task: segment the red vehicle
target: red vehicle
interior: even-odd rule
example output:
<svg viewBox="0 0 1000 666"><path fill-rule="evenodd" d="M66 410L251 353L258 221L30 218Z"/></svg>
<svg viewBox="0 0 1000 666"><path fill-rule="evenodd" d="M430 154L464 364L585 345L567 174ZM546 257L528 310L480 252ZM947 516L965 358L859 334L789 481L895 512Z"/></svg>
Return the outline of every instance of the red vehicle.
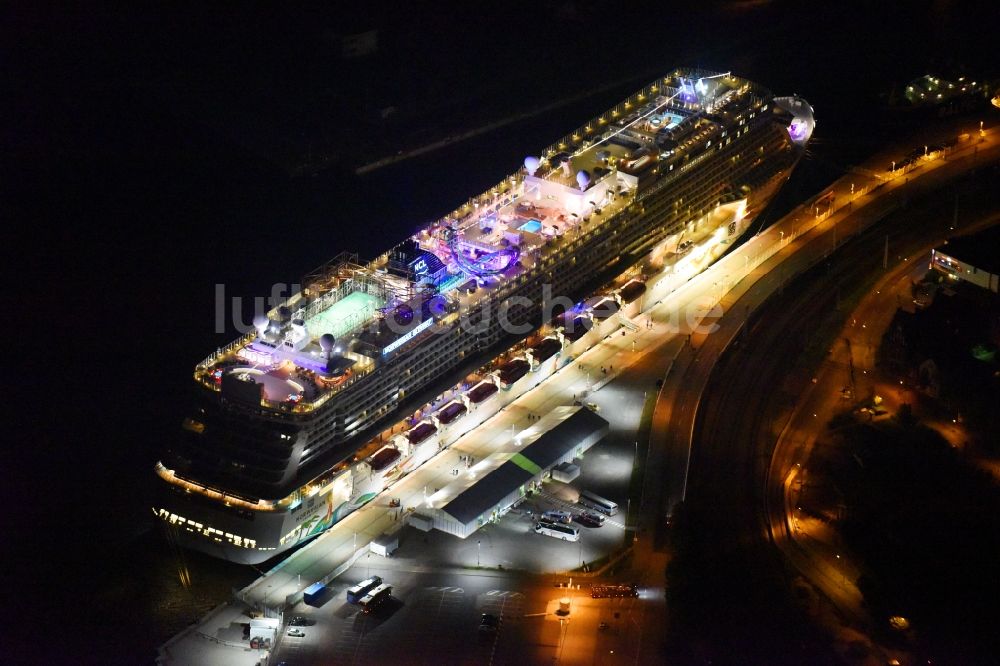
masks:
<svg viewBox="0 0 1000 666"><path fill-rule="evenodd" d="M639 597L638 588L635 584L608 584L606 585L593 585L591 594L592 598L612 598L635 597Z"/></svg>

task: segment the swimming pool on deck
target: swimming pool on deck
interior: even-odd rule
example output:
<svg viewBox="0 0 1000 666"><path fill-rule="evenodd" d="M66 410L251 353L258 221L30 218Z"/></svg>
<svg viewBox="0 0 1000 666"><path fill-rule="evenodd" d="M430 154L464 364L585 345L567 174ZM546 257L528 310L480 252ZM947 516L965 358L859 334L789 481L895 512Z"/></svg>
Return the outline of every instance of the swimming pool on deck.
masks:
<svg viewBox="0 0 1000 666"><path fill-rule="evenodd" d="M650 125L659 128L670 129L679 124L683 120L682 116L669 113L662 113L650 117L649 120Z"/></svg>
<svg viewBox="0 0 1000 666"><path fill-rule="evenodd" d="M518 226L518 230L526 232L535 233L539 232L542 228L542 224L540 220L536 219L530 219L519 227Z"/></svg>

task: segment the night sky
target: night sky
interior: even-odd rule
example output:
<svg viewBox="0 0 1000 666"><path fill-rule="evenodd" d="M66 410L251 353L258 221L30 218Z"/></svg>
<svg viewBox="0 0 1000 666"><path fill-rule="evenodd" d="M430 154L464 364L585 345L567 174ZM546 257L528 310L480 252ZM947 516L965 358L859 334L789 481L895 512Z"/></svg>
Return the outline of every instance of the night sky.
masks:
<svg viewBox="0 0 1000 666"><path fill-rule="evenodd" d="M155 458L184 417L194 363L235 335L213 331L215 283L243 297L268 295L272 282L290 282L345 249L370 257L516 169L522 159L662 73L682 65L733 71L783 94L800 93L814 105L819 122L813 145L786 197L810 195L842 167L861 158L901 123L886 107L890 88L929 71L997 76L994 28L973 6L949 2L875 3L801 2L598 3L514 0L502 3L360 3L324 5L291 14L262 8L240 12L197 5L181 8L47 7L17 1L3 10L2 216L7 248L6 339L14 362L3 374L9 425L2 460L8 504L4 514L5 573L23 594L3 604L16 626L47 634L57 629L31 620L37 612L52 620L50 600L61 599L86 614L88 589L120 573L124 561L140 568L153 523L148 501ZM354 166L561 100L562 106L455 146L358 177ZM359 59L341 58L340 36L378 29L378 53ZM92 618L58 612L66 637L110 630Z"/></svg>

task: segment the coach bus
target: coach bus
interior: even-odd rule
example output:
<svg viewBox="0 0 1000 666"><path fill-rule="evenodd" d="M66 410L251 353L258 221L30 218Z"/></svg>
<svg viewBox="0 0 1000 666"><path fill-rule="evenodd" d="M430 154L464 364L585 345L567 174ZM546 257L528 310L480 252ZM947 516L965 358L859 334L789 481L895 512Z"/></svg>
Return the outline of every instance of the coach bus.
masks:
<svg viewBox="0 0 1000 666"><path fill-rule="evenodd" d="M596 510L608 516L614 516L618 511L618 505L614 502L606 499L589 491L582 491L579 496L578 503Z"/></svg>
<svg viewBox="0 0 1000 666"><path fill-rule="evenodd" d="M534 530L537 533L573 542L579 541L579 529L571 526L557 523L543 521L536 524Z"/></svg>
<svg viewBox="0 0 1000 666"><path fill-rule="evenodd" d="M392 586L385 584L380 584L372 590L360 600L359 604L364 614L368 614L372 612L391 597Z"/></svg>
<svg viewBox="0 0 1000 666"><path fill-rule="evenodd" d="M360 602L368 593L371 590L382 583L382 579L378 576L373 576L360 582L348 589L346 595L348 603L356 604Z"/></svg>

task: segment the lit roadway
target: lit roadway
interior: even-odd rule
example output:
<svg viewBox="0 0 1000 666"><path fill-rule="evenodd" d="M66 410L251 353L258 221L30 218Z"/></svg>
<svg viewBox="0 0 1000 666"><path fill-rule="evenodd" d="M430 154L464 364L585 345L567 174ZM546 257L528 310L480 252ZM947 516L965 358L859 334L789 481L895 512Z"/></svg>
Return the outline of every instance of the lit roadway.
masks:
<svg viewBox="0 0 1000 666"><path fill-rule="evenodd" d="M845 294L881 268L883 235L890 234L890 261L946 237L948 231L939 219L936 227L917 228L904 219L897 228L880 228L823 263L818 276L796 285L794 298L778 298L777 304L765 305L760 319L752 314L792 276L820 261L847 237L877 221L907 198L932 191L976 166L1000 158L995 132L986 134L981 144L968 144L945 159L925 162L905 176L898 176L872 194L836 212L821 228L790 243L787 249L760 268L768 274L762 279L730 291L721 301L727 313L718 321L719 332L707 336L697 335L678 357L654 419L654 434L665 438L676 460L689 457L690 480L687 500L713 505L712 525L704 525L721 544L766 543L787 535L783 489L789 466L786 460L778 460L771 474L771 454L780 424L772 407L792 360L788 357L836 305L838 283ZM850 582L854 569L835 553L832 561L798 557L791 562L828 595L838 609L856 619L864 618L860 595ZM715 367L750 314L746 342ZM854 175L847 175L835 184L835 207L850 199L849 188ZM670 489L672 502L683 498L688 481ZM771 229L795 228L794 214Z"/></svg>
<svg viewBox="0 0 1000 666"><path fill-rule="evenodd" d="M894 414L901 402L915 402L908 388L876 379L875 354L898 306L911 309L911 285L927 272L930 260L930 250L939 243L931 242L916 250L906 249L904 257L877 282L845 320L843 327L815 376L800 397L795 409L777 440L769 471L771 481L767 505L768 523L776 544L799 571L810 572L810 579L839 610L858 617L860 597L853 583L859 573L848 553L831 543L829 526L800 512L797 500L807 479L807 465L813 445L832 417L844 410L845 405L855 405L872 395L880 395L887 412ZM923 415L922 420L937 430L955 446L962 445L961 428L950 421L936 422ZM961 233L968 234L1000 222L1000 216L994 213L973 224L962 223ZM948 233L939 220L937 228L913 238L914 246L929 237L940 238ZM841 395L841 390L853 384L852 397L848 402Z"/></svg>
<svg viewBox="0 0 1000 666"><path fill-rule="evenodd" d="M996 158L996 131L985 133L982 143L967 142L946 159L934 159L922 163L915 169L886 178L886 167L905 153L905 149L886 151L873 158L862 168L856 168L822 192L834 192L833 204L803 204L707 271L700 280L706 284L714 280L725 293L719 303L726 316L716 322L717 330L710 335L696 333L689 344L678 344L679 351L654 412L652 441L666 441L670 476L667 480L668 492L661 506L662 515L666 515L685 497L694 421L698 404L707 384L712 365L740 331L747 316L782 285L841 245L845 239L881 219L900 206L905 197L935 188L958 172ZM782 250L756 268L752 267L757 247L770 247L776 239ZM749 261L750 272L738 282L740 262ZM932 143L943 138L932 135L920 139Z"/></svg>
<svg viewBox="0 0 1000 666"><path fill-rule="evenodd" d="M398 525L387 498L400 498L404 507L418 507L453 480L452 469L465 467L458 458L465 453L480 460L495 451L512 449L517 432L530 426L528 414L544 414L554 406L571 404L589 389L599 391L603 416L638 420L643 406L625 398L615 405L614 377L645 357L649 360L637 366L637 371L658 373L670 366L670 358L681 352L660 397L672 397L679 378L693 387L704 386L707 375L700 377L697 368L707 368L711 363L693 364L686 338L690 327L685 322L708 324L719 316L718 302L728 311L749 287L761 284L760 293L774 288L786 273L773 270L780 259L791 254L802 266L810 261L798 251L809 248L812 254L826 252L820 245L831 241L812 242L814 226L828 232L846 214L814 209L811 205L801 207L757 237L752 238L693 280L679 274L652 280L643 305L648 315L637 318L638 330L622 336L620 329L479 426L463 436L448 448L271 570L240 594L249 605L277 606L312 582L325 577L380 534ZM694 404L686 391L677 395L672 410L669 400L660 400L655 412L650 442L668 447L652 446L647 466L644 505L651 509L640 518L653 535L662 522L657 519L682 496L687 473L690 438L665 437L664 426L673 422L672 433L690 433ZM849 218L852 223L863 225L886 214L897 205L893 197L864 195L872 187L879 196L903 187L904 176L886 183L874 174L860 173L838 183L836 205L849 199L853 181L857 212ZM170 652L181 662L184 654L201 654L220 663L242 663L232 650L189 637L199 628L173 641ZM742 301L731 316L722 317L720 335L695 335L694 340L702 358L714 358L742 322ZM929 162L914 174L933 172L955 160ZM655 556L649 548L651 540L640 538L640 557ZM645 327L646 316L651 316L652 328ZM227 652L210 656L204 650ZM604 377L601 367L614 369Z"/></svg>

